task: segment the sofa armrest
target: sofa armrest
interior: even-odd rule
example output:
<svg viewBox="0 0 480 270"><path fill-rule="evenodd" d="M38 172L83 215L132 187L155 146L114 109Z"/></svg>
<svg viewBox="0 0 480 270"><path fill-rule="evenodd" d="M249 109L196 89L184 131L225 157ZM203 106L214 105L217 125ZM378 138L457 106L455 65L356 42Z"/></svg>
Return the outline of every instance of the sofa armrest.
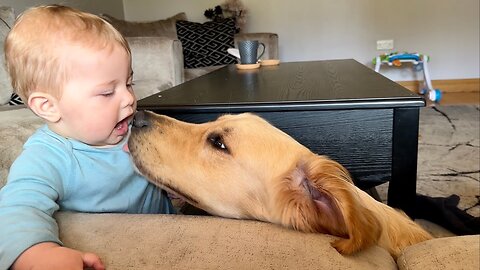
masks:
<svg viewBox="0 0 480 270"><path fill-rule="evenodd" d="M126 37L132 53L132 68L134 72L134 90L138 99L148 96L179 84L184 81L184 74L183 51L180 40L164 37Z"/></svg>
<svg viewBox="0 0 480 270"><path fill-rule="evenodd" d="M60 239L68 247L98 254L109 270L124 269L251 269L375 269L390 270L397 269L395 262L387 251L377 246L372 247L352 256L342 256L329 243L337 238L322 234L305 233L283 228L273 224L257 221L237 220L206 216L115 214L94 214L63 212L57 212L55 217L59 225Z"/></svg>
<svg viewBox="0 0 480 270"><path fill-rule="evenodd" d="M265 44L265 52L261 58L262 59L279 59L278 40L278 35L274 33L239 33L235 35L235 45L237 48L237 43L242 40L257 40L260 42Z"/></svg>
<svg viewBox="0 0 480 270"><path fill-rule="evenodd" d="M469 235L465 236L445 237L433 239L410 246L405 249L397 260L398 266L400 270L415 270L438 269L480 269L480 235Z"/></svg>

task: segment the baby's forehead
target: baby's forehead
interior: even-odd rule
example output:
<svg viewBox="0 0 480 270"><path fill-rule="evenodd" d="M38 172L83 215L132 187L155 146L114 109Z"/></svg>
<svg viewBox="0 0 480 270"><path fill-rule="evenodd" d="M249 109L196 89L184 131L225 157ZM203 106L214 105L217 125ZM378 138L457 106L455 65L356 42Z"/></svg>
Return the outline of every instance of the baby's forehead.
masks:
<svg viewBox="0 0 480 270"><path fill-rule="evenodd" d="M126 63L121 65L117 68L127 68L131 71L131 57L124 47L117 43L102 44L69 42L65 42L58 49L58 56L63 65L68 70L69 76L75 73L79 66L86 67L84 66L101 67L111 65L112 59L125 59L120 63ZM96 72L93 69L92 72Z"/></svg>

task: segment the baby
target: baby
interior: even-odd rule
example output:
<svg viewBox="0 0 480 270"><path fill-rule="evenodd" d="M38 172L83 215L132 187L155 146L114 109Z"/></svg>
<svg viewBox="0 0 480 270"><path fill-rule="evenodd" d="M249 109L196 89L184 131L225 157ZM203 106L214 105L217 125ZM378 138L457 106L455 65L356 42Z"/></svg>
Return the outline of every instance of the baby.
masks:
<svg viewBox="0 0 480 270"><path fill-rule="evenodd" d="M46 122L25 143L23 151L11 167L6 185L0 191L0 269L82 269L86 267L104 270L104 265L97 255L63 247L58 235L58 227L53 215L57 211L144 213L175 213L172 205L165 193L136 173L127 153L122 149L127 140L130 122L136 109L136 101L132 87L131 55L129 47L123 36L109 24L97 16L63 6L51 5L29 9L20 16L4 42L7 67L15 90L32 111Z"/></svg>

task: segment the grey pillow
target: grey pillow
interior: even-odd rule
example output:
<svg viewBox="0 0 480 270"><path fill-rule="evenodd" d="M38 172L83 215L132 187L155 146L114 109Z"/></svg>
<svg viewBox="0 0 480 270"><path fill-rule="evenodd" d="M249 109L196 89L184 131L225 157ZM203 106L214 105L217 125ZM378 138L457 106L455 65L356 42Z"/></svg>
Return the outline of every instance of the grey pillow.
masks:
<svg viewBox="0 0 480 270"><path fill-rule="evenodd" d="M171 38L172 39L177 39L177 35L175 23L179 20L187 20L187 17L184 11L166 19L153 21L143 22L139 22L129 21L118 19L107 14L101 14L101 17L107 21L115 27L123 36L128 37L145 37L152 36L158 37L158 36Z"/></svg>
<svg viewBox="0 0 480 270"><path fill-rule="evenodd" d="M4 47L4 41L8 33L13 25L15 19L14 12L13 8L9 7L0 7L0 45L1 49L0 62L0 105L8 103L11 97L13 91L10 80L8 72L6 71L5 62L5 58L3 49Z"/></svg>

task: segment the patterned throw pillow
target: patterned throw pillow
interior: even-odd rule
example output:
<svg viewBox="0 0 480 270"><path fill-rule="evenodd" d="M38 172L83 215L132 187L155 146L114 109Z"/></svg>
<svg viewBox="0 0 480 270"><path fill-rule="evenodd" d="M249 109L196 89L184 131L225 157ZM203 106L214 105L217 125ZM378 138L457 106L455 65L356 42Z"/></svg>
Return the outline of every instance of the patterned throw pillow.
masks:
<svg viewBox="0 0 480 270"><path fill-rule="evenodd" d="M182 44L183 50L185 68L194 68L230 64L236 63L236 58L228 53L226 49L234 47L235 21L232 19L227 19L220 21L211 21L203 23L199 23L187 21L176 21L177 35Z"/></svg>
<svg viewBox="0 0 480 270"><path fill-rule="evenodd" d="M23 105L24 103L20 97L15 93L12 93L11 98L12 99L10 99L8 104L11 105Z"/></svg>

